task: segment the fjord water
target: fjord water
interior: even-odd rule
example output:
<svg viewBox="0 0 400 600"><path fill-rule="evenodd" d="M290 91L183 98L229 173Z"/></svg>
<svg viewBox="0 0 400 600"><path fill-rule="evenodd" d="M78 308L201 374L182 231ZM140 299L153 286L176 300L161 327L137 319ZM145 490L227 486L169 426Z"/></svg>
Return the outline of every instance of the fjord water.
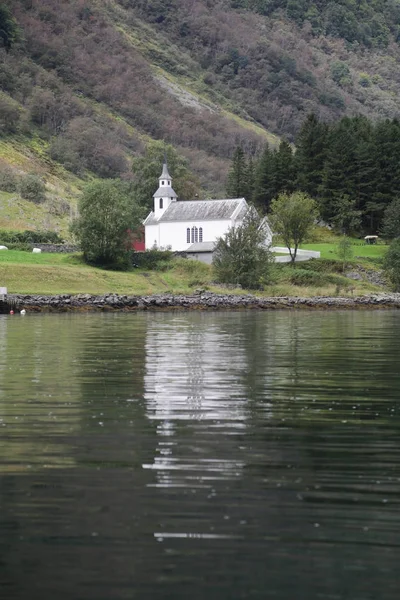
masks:
<svg viewBox="0 0 400 600"><path fill-rule="evenodd" d="M164 313L0 316L0 597L5 600L236 599L397 599L400 587L400 450L399 396L400 314L396 312L178 312Z"/></svg>

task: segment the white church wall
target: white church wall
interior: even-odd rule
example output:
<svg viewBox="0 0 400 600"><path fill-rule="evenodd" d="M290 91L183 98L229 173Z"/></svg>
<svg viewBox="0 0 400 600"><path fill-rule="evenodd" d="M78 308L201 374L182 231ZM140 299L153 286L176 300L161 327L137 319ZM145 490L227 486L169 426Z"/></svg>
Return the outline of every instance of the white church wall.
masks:
<svg viewBox="0 0 400 600"><path fill-rule="evenodd" d="M170 246L173 251L185 251L193 242L187 243L187 228L192 229L192 227L203 228L203 242L209 242L214 241L225 234L231 225L231 220L222 220L220 221L208 221L186 222L183 221L178 223L174 222L170 222L160 223L158 227L160 232L158 246L165 248ZM146 249L147 247L147 238L151 239L151 232L147 232L150 228L146 227ZM154 242L150 244L151 248ZM158 226L152 226L152 228Z"/></svg>
<svg viewBox="0 0 400 600"><path fill-rule="evenodd" d="M150 225L145 227L145 249L148 250L154 247L155 246L160 247L159 238L159 225Z"/></svg>

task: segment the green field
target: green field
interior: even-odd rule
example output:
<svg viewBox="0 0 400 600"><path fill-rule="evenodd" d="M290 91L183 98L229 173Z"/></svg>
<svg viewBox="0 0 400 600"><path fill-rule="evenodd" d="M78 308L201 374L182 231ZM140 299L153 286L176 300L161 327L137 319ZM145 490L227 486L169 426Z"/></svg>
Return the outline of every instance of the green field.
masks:
<svg viewBox="0 0 400 600"><path fill-rule="evenodd" d="M359 240L355 240L352 244L353 254L353 260L357 260L359 258L364 259L373 258L371 259L383 258L389 246L384 244L369 245ZM337 252L337 243L313 243L309 244L301 244L302 249L318 251L321 252L321 258L332 259L336 260L339 258Z"/></svg>
<svg viewBox="0 0 400 600"><path fill-rule="evenodd" d="M161 270L146 271L138 268L128 272L113 271L97 268L86 265L79 254L53 254L47 253L35 254L28 252L10 250L0 252L0 286L7 287L9 293L36 294L73 294L84 293L97 294L114 293L132 295L147 295L159 293L188 294L199 288L226 293L226 289L213 282L213 272L211 266L195 261L178 258L172 260L168 267ZM342 276L337 264L326 261L312 261L308 263L299 263L294 267L290 265L274 265L271 282L260 294L272 296L301 296L306 297L322 295L329 296L337 294L364 294L382 289L363 281L355 282ZM334 247L328 244L309 244L310 248L319 249L323 246ZM334 258L325 247L323 256ZM229 289L229 293L244 293L239 289ZM358 262L368 265L368 258ZM383 247L368 247L369 250L375 250Z"/></svg>

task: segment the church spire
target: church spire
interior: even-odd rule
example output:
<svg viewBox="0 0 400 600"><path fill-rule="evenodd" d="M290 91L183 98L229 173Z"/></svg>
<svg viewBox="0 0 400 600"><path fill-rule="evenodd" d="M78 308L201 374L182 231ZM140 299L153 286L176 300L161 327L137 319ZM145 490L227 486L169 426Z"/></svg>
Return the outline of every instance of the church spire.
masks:
<svg viewBox="0 0 400 600"><path fill-rule="evenodd" d="M171 185L172 179L168 171L167 158L166 152L164 150L164 156L163 167L161 175L159 179L160 181L163 180L169 180L169 184L167 185ZM161 187L161 182L160 185Z"/></svg>
<svg viewBox="0 0 400 600"><path fill-rule="evenodd" d="M175 192L172 187L172 179L168 171L168 167L167 163L166 154L164 154L164 160L163 165L162 172L159 178L159 188L153 196L154 200L154 212L156 217L160 217L165 211L172 202L176 201L177 197Z"/></svg>

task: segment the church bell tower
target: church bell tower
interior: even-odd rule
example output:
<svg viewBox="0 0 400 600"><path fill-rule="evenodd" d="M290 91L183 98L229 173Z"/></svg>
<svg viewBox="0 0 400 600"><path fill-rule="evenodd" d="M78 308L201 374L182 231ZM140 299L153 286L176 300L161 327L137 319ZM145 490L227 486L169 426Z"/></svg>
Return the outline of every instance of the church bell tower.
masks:
<svg viewBox="0 0 400 600"><path fill-rule="evenodd" d="M153 196L154 200L154 214L156 218L160 218L164 213L171 203L177 201L177 196L175 192L172 187L172 179L168 171L168 168L166 158L164 160L162 172L159 178L159 185L158 189Z"/></svg>

